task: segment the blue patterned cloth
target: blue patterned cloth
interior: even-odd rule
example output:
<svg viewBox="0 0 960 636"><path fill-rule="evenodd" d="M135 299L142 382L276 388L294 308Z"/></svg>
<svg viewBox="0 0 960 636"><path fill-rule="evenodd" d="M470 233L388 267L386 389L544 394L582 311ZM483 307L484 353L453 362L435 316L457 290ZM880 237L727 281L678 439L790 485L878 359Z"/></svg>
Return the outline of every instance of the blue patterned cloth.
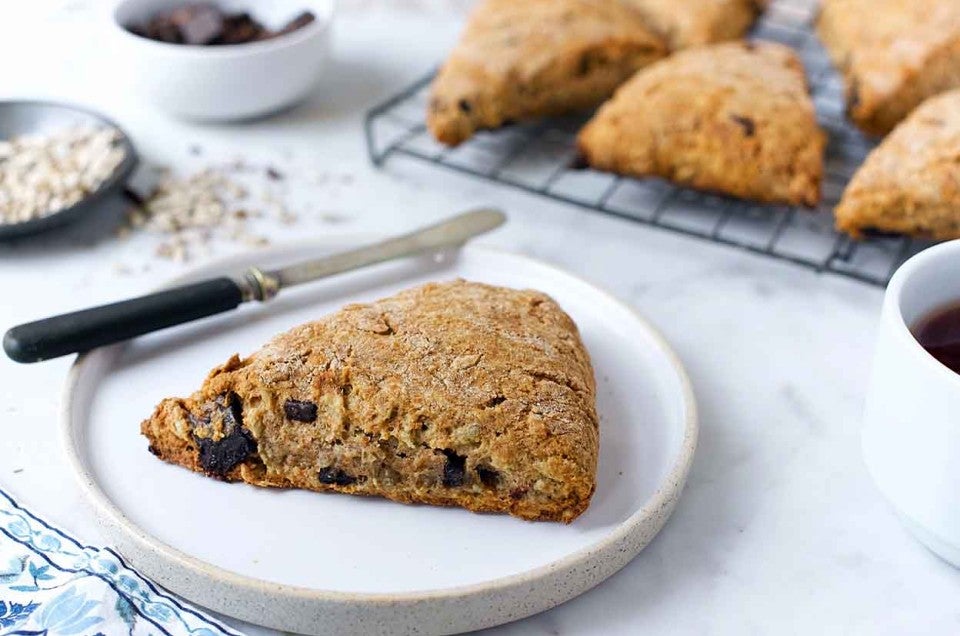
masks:
<svg viewBox="0 0 960 636"><path fill-rule="evenodd" d="M133 570L112 549L87 546L31 514L0 489L0 636L242 636L179 600Z"/></svg>

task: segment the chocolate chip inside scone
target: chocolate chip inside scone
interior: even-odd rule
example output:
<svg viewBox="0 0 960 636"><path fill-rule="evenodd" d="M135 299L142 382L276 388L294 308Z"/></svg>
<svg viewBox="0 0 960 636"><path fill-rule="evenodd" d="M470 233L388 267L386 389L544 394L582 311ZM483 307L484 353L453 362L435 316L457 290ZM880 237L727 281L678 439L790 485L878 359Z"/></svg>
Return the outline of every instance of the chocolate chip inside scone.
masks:
<svg viewBox="0 0 960 636"><path fill-rule="evenodd" d="M499 473L495 470L491 468L483 466L478 466L476 469L477 475L481 483L485 486L491 488L497 487L499 480Z"/></svg>
<svg viewBox="0 0 960 636"><path fill-rule="evenodd" d="M317 405L313 402L289 399L284 402L284 412L287 418L294 421L303 422L314 422L317 418Z"/></svg>
<svg viewBox="0 0 960 636"><path fill-rule="evenodd" d="M342 470L332 467L323 467L318 473L318 478L321 483L327 485L348 486L356 483L357 479Z"/></svg>
<svg viewBox="0 0 960 636"><path fill-rule="evenodd" d="M205 415L201 418L193 418L193 432L198 448L198 460L204 471L217 476L224 476L239 464L256 454L258 444L248 430L243 427L242 410L239 397L233 392L219 396L205 408Z"/></svg>
<svg viewBox="0 0 960 636"><path fill-rule="evenodd" d="M752 138L756 131L756 124L752 118L736 115L732 115L731 117L736 123L742 127L745 135Z"/></svg>
<svg viewBox="0 0 960 636"><path fill-rule="evenodd" d="M443 449L442 452L446 459L443 471L443 475L442 482L444 486L451 487L458 487L463 485L465 473L466 458L448 449Z"/></svg>
<svg viewBox="0 0 960 636"><path fill-rule="evenodd" d="M540 293L459 281L422 286L370 304L352 305L324 319L291 329L245 360L236 356L211 372L199 391L189 398L164 400L141 427L158 457L213 476L260 485L382 496L401 502L459 506L475 511L506 512L525 519L571 521L586 509L594 490L599 433L592 368L573 322L552 299Z"/></svg>

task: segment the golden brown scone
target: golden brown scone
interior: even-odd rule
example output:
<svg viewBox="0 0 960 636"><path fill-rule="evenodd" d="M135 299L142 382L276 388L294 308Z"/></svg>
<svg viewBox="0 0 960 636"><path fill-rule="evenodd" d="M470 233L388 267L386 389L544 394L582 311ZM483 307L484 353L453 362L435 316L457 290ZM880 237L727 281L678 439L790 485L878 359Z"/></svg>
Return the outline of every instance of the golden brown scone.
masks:
<svg viewBox="0 0 960 636"><path fill-rule="evenodd" d="M676 50L741 38L748 31L767 4L767 0L623 0L641 12L648 24L665 38L671 50Z"/></svg>
<svg viewBox="0 0 960 636"><path fill-rule="evenodd" d="M960 2L951 0L824 0L817 26L819 35L835 63L845 77L849 115L860 128L871 134L886 134L926 98L960 85Z"/></svg>
<svg viewBox="0 0 960 636"><path fill-rule="evenodd" d="M319 321L302 325L278 336L248 359L235 356L211 372L199 390L187 399L166 398L140 427L157 457L214 477L260 485L382 496L397 501L462 507L475 511L506 512L525 519L570 522L586 509L594 490L599 439L593 370L575 324L550 297L535 291L521 291L462 281L417 287L370 304L351 305Z"/></svg>
<svg viewBox="0 0 960 636"><path fill-rule="evenodd" d="M918 108L887 137L869 156L850 182L835 212L838 229L859 238L868 229L940 239L960 238L960 95L960 90L954 90L929 99Z"/></svg>
<svg viewBox="0 0 960 636"><path fill-rule="evenodd" d="M666 49L661 39L650 30L637 12L616 0L484 0L475 9L459 42L433 83L427 117L428 127L436 139L448 145L456 145L471 137L477 130L495 128L511 121L590 108L599 104L638 69L665 55Z"/></svg>
<svg viewBox="0 0 960 636"><path fill-rule="evenodd" d="M826 137L817 124L814 107L808 94L802 63L791 50L780 44L735 42L684 50L642 71L616 92L579 134L578 145L583 158L594 168L626 175L663 177L687 186L765 202L813 205L819 202Z"/></svg>

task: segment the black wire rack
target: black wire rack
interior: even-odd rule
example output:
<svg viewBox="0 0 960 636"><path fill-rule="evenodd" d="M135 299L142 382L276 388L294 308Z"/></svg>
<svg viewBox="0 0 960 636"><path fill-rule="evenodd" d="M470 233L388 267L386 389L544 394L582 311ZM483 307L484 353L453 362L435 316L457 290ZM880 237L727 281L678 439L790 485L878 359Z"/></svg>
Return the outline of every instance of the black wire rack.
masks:
<svg viewBox="0 0 960 636"><path fill-rule="evenodd" d="M820 124L828 134L822 204L816 209L757 204L691 190L657 179L634 179L576 167L575 136L587 119L586 115L546 119L483 132L454 149L435 142L426 130L425 119L429 87L434 71L368 112L365 125L369 156L380 167L391 157L402 156L520 189L580 207L777 258L820 271L833 273L884 287L897 267L907 258L930 245L929 241L879 234L857 241L835 231L832 209L839 200L844 187L873 145L844 118L843 83L813 32L817 0L777 0L752 30L754 38L779 42L795 49L804 61Z"/></svg>

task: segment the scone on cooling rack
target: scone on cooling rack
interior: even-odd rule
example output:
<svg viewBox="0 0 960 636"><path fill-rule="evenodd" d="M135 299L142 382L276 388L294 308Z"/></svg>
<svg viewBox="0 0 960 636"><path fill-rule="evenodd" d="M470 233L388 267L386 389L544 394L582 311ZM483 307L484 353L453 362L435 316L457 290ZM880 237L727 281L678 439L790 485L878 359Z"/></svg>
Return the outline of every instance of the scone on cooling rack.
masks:
<svg viewBox="0 0 960 636"><path fill-rule="evenodd" d="M427 116L427 125L434 137L444 144L456 145L471 137L478 130L496 128L512 121L591 108L600 103L637 70L666 54L665 44L646 24L640 14L619 0L483 0L474 10L461 39L433 82Z"/></svg>
<svg viewBox="0 0 960 636"><path fill-rule="evenodd" d="M732 42L682 51L645 69L618 90L578 135L578 149L587 163L597 169L632 176L659 176L686 186L763 202L811 205L819 203L826 137L818 125L800 59L788 48L779 44Z"/></svg>
<svg viewBox="0 0 960 636"><path fill-rule="evenodd" d="M594 492L599 436L591 362L571 318L546 294L457 281L418 287L370 304L351 305L334 314L283 333L248 358L234 357L211 372L199 390L188 398L166 398L141 426L153 453L162 459L220 479L258 485L381 496L397 501L463 507L474 511L505 512L527 520L572 521L586 509Z"/></svg>
<svg viewBox="0 0 960 636"><path fill-rule="evenodd" d="M736 39L743 37L766 7L768 0L624 0L641 12L648 24L665 38L671 50L676 50Z"/></svg>
<svg viewBox="0 0 960 636"><path fill-rule="evenodd" d="M824 0L817 24L818 34L845 78L849 115L860 128L871 134L886 134L926 98L960 85L960 2L952 0Z"/></svg>
<svg viewBox="0 0 960 636"><path fill-rule="evenodd" d="M849 183L835 212L838 229L860 238L867 229L947 240L960 237L960 90L954 90L929 99L918 108L874 149Z"/></svg>

